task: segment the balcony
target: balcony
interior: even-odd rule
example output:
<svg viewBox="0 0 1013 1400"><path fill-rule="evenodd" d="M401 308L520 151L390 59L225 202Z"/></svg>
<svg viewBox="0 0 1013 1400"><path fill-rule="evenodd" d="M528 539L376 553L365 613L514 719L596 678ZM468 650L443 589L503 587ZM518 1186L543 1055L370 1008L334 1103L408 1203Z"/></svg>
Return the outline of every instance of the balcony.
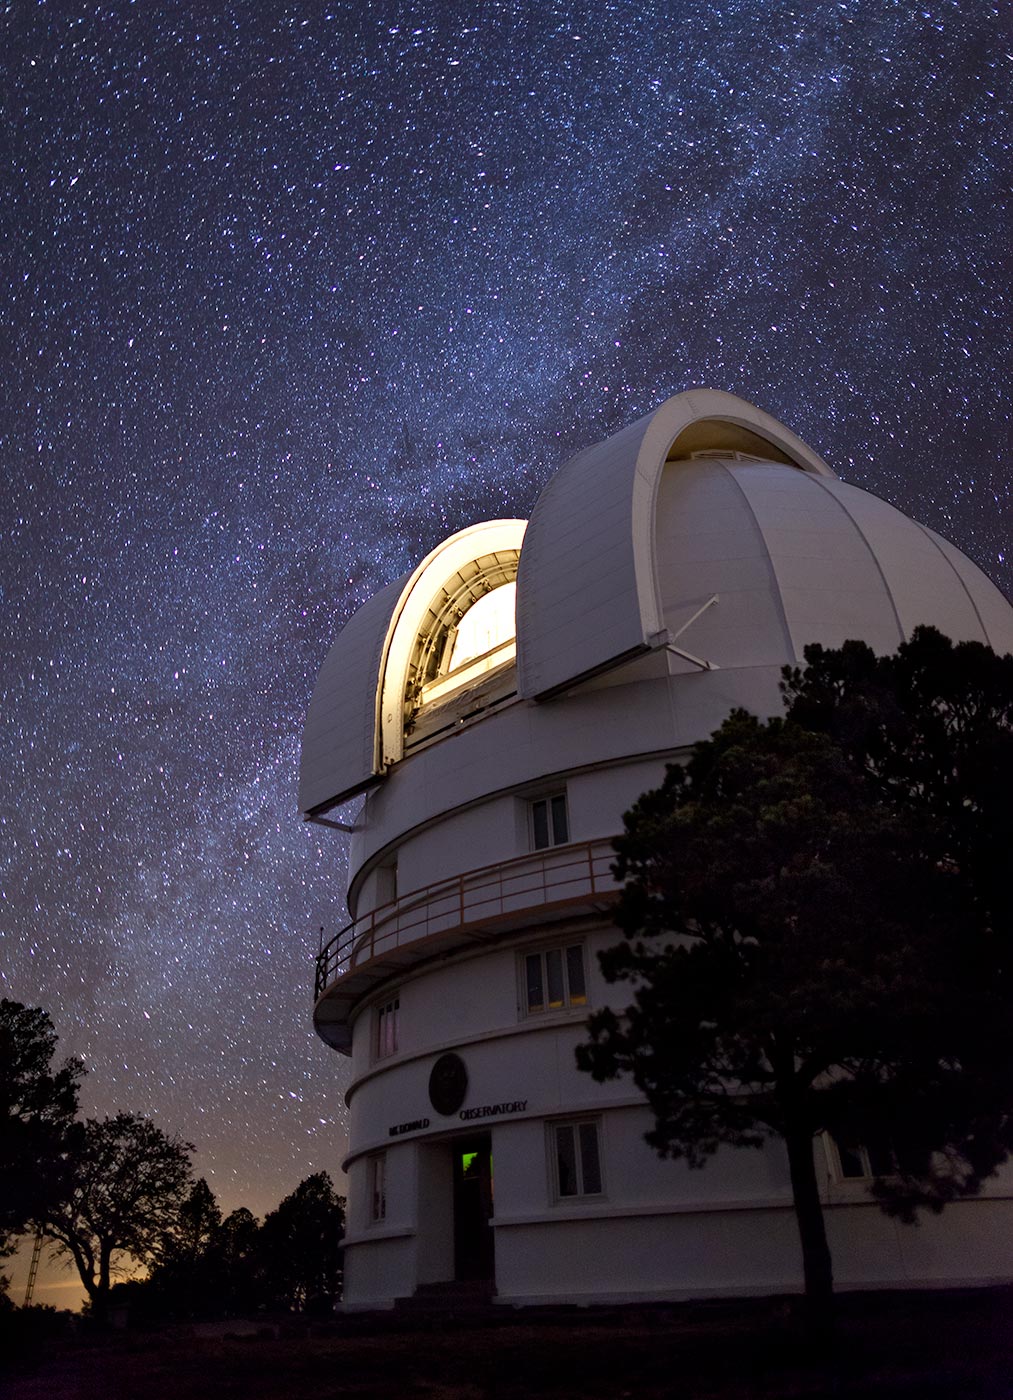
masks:
<svg viewBox="0 0 1013 1400"><path fill-rule="evenodd" d="M356 1003L375 985L399 971L438 954L487 941L497 935L579 916L604 913L620 893L611 871L615 855L611 838L587 842L554 847L476 870L421 888L374 910L348 925L321 948L316 965L314 1022L319 1036L333 1047L348 1054L351 1044L350 1015Z"/></svg>

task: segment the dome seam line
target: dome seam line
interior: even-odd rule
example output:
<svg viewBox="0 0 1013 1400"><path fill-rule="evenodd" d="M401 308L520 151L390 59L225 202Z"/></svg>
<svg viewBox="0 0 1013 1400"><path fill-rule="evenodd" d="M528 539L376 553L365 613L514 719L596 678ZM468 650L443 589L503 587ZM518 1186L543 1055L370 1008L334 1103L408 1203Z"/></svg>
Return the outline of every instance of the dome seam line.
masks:
<svg viewBox="0 0 1013 1400"><path fill-rule="evenodd" d="M829 488L829 484L824 480L816 476L812 477L846 516L865 548L881 580L895 619L899 636L899 644L907 641L907 635L890 585L878 556L856 518L841 499Z"/></svg>
<svg viewBox="0 0 1013 1400"><path fill-rule="evenodd" d="M719 464L731 480L741 496L748 512L760 541L767 567L767 572L773 583L773 591L785 641L792 665L798 665L798 657L781 590L781 586L774 561L763 530L749 497L737 476L724 461Z"/></svg>
<svg viewBox="0 0 1013 1400"><path fill-rule="evenodd" d="M960 572L944 550L932 531L919 522L914 521L918 528L933 545L957 579L971 606L980 628L986 645L992 646L990 636L980 611L972 594Z"/></svg>

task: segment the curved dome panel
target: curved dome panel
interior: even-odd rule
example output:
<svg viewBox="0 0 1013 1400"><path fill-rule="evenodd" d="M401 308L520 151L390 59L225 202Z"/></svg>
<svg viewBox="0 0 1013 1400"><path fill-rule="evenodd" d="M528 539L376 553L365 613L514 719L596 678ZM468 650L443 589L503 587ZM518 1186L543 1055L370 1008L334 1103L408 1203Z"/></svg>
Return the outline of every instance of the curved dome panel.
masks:
<svg viewBox="0 0 1013 1400"><path fill-rule="evenodd" d="M1013 607L998 587L969 559L951 542L925 526L919 527L933 541L950 564L966 590L991 647L999 654L1013 654Z"/></svg>
<svg viewBox="0 0 1013 1400"><path fill-rule="evenodd" d="M681 648L720 669L779 666L801 660L804 646L814 641L833 648L850 638L862 638L881 654L895 649L919 624L930 623L954 639L986 641L1003 651L1013 642L1013 611L986 577L953 548L884 501L835 479L802 472L774 462L708 459L667 463L656 503L658 580L665 627ZM689 660L678 669L696 669Z"/></svg>
<svg viewBox="0 0 1013 1400"><path fill-rule="evenodd" d="M324 808L368 785L376 775L375 742L377 719L377 683L390 625L410 574L388 585L355 612L343 628L324 661L309 706L303 733L300 766L299 809L307 813Z"/></svg>
<svg viewBox="0 0 1013 1400"><path fill-rule="evenodd" d="M780 666L794 659L792 639L764 533L735 474L735 461L697 460L667 463L658 493L656 529L659 589L665 626L678 645L722 671L735 667ZM752 470L801 477L789 467L756 465ZM679 669L694 670L687 661ZM717 604L706 606L716 596Z"/></svg>
<svg viewBox="0 0 1013 1400"><path fill-rule="evenodd" d="M985 642L998 651L1006 651L1013 640L1013 611L985 575L953 546L876 495L837 481L820 484L839 502L861 532L882 573L903 639L907 639L918 625L931 624L955 641L971 640ZM1005 642L1000 619L1005 616ZM986 614L992 614L992 624L986 622Z"/></svg>
<svg viewBox="0 0 1013 1400"><path fill-rule="evenodd" d="M857 523L827 486L838 487L842 484L799 474L778 466L734 464L729 468L755 519L770 561L770 576L783 612L790 649L786 661L801 661L805 645L815 641L834 648L850 638L862 637L879 653L895 650L904 635L888 584L874 551ZM910 525L897 513L898 528Z"/></svg>
<svg viewBox="0 0 1013 1400"><path fill-rule="evenodd" d="M734 395L702 389L679 394L611 438L572 457L547 484L532 513L518 574L518 691L527 698L542 698L645 648L665 625L659 600L654 523L656 497L666 461L703 452L733 456L740 451L785 464L788 469L832 478L824 461L773 418Z"/></svg>

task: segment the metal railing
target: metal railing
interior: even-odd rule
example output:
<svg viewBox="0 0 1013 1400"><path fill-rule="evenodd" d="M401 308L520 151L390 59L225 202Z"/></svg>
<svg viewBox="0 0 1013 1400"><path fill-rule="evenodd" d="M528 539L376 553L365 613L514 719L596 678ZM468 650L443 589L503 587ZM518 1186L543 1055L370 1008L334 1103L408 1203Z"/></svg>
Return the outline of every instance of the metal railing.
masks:
<svg viewBox="0 0 1013 1400"><path fill-rule="evenodd" d="M618 888L610 870L616 855L610 837L582 843L554 847L478 869L420 888L353 921L321 947L316 964L315 999L350 969L434 935L499 922L537 908L615 894Z"/></svg>

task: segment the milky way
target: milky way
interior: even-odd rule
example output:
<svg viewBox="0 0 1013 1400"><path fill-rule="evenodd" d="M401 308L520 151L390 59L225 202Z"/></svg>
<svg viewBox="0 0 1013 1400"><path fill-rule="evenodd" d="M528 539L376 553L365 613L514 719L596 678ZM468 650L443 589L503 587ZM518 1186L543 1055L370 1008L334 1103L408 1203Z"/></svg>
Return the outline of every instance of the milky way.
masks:
<svg viewBox="0 0 1013 1400"><path fill-rule="evenodd" d="M317 928L341 926L345 850L340 835L301 825L294 800L301 723L320 661L349 612L451 531L483 517L526 515L546 478L570 454L695 383L735 392L769 410L825 455L835 470L947 534L1010 592L1009 355L1011 40L1009 17L975 0L609 3L518 0L189 5L82 2L7 6L4 238L8 296L2 585L3 733L0 749L0 991L51 1011L64 1047L87 1060L86 1111L140 1110L198 1144L197 1164L226 1204L267 1209L312 1170L338 1171L344 1143L345 1062L314 1039L309 1013Z"/></svg>

